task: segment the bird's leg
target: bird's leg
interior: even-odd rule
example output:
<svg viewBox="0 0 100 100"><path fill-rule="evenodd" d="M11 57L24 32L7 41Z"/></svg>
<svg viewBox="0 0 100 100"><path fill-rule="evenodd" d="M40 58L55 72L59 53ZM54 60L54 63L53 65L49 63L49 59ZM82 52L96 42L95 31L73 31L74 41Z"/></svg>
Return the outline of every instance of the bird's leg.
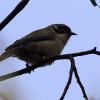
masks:
<svg viewBox="0 0 100 100"><path fill-rule="evenodd" d="M53 61L49 61L48 64L51 65L55 62ZM49 58L50 57L47 57L43 56L43 60L45 60Z"/></svg>
<svg viewBox="0 0 100 100"><path fill-rule="evenodd" d="M51 65L55 62L53 61L48 62L49 65Z"/></svg>
<svg viewBox="0 0 100 100"><path fill-rule="evenodd" d="M32 67L29 65L27 59L26 62L26 68L28 68ZM29 69L28 72L30 75L31 71L31 70Z"/></svg>

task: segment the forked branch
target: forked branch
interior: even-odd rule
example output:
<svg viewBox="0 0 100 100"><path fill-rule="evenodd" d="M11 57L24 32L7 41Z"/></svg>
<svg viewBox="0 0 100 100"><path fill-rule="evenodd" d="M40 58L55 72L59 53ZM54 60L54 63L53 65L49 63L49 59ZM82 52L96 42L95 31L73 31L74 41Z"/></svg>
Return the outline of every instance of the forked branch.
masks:
<svg viewBox="0 0 100 100"><path fill-rule="evenodd" d="M85 100L88 100L88 97L86 93L83 85L78 74L77 69L75 65L75 61L73 56L72 58L72 55L69 55L69 59L71 63L71 65L69 73L69 77L66 85L64 89L63 93L60 98L60 100L64 100L65 95L66 95L72 80L73 71L77 80L77 82L79 85L82 91L83 95L83 98L84 96Z"/></svg>
<svg viewBox="0 0 100 100"><path fill-rule="evenodd" d="M79 75L78 74L77 69L75 65L74 57L83 56L91 54L100 55L100 51L97 51L95 46L93 49L85 51L74 53L72 53L61 55L44 60L46 61L41 61L40 63L33 65L27 68L25 68L21 70L16 71L2 76L0 76L0 81L6 80L20 75L31 72L33 70L42 66L43 65L44 65L49 62L57 60L61 60L66 59L70 60L71 64L71 66L69 74L69 78L64 90L64 91L60 99L61 100L63 100L71 83L73 73L73 71L77 80L77 82L79 85L82 91L83 95L83 98L84 96L85 100L88 100L88 98L85 91L84 87L81 82L80 79Z"/></svg>
<svg viewBox="0 0 100 100"><path fill-rule="evenodd" d="M15 72L14 72L1 76L0 77L0 81L1 81L11 78L24 74L29 72L33 70L42 66L43 65L44 65L49 62L57 60L70 59L69 56L70 55L73 57L83 56L91 54L100 55L100 51L97 51L95 46L94 49L89 50L80 52L67 54L61 55L56 56L45 60L46 61L41 61L40 63L30 66L32 67L21 69L23 70L19 70Z"/></svg>
<svg viewBox="0 0 100 100"><path fill-rule="evenodd" d="M70 85L71 84L73 72L75 67L74 63L74 59L73 59L72 55L69 55L69 59L71 63L71 65L69 73L69 77L66 85L64 89L63 93L60 98L60 100L63 100L65 96L66 95Z"/></svg>

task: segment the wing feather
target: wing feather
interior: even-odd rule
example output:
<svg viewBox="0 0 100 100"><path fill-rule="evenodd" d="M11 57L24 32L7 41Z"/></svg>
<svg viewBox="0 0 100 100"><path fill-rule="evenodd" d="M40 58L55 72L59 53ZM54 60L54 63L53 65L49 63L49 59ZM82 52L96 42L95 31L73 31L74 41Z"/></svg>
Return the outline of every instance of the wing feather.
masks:
<svg viewBox="0 0 100 100"><path fill-rule="evenodd" d="M6 51L14 48L19 46L24 45L31 42L35 42L42 41L51 40L55 38L55 34L51 32L39 32L35 31L37 32L33 32L26 36L22 38L17 40L11 45L5 49Z"/></svg>

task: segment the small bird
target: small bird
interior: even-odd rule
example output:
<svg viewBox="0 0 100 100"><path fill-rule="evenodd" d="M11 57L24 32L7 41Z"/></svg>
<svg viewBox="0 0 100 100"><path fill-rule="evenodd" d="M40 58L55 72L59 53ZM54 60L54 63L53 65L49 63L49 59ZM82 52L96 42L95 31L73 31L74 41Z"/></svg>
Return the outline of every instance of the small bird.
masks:
<svg viewBox="0 0 100 100"><path fill-rule="evenodd" d="M22 38L17 40L11 45L5 49L5 51L0 57L0 62L12 56L12 57L16 57L21 60L25 61L28 65L33 65L38 63L50 57L54 57L55 56L60 55L64 47L68 41L71 36L74 35L78 35L74 33L73 33L69 27L67 25L63 24L53 24L51 25L50 25L44 28L34 31ZM46 64L47 65L50 63Z"/></svg>

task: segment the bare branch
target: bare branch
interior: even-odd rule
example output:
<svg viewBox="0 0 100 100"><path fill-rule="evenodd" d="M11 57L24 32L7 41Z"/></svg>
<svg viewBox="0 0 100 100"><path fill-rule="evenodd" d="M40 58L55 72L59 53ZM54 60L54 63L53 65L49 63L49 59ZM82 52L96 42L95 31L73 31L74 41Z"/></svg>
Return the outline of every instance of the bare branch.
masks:
<svg viewBox="0 0 100 100"><path fill-rule="evenodd" d="M85 91L84 87L80 80L80 78L78 74L77 69L75 65L74 57L82 56L90 54L100 55L100 51L97 51L95 46L94 49L89 50L81 52L67 54L63 55L59 55L55 57L49 58L45 60L44 60L39 63L23 69L18 71L13 72L2 76L0 76L0 81L6 80L20 75L31 72L31 71L44 65L48 63L49 62L56 60L67 59L69 59L71 63L71 67L69 73L69 78L65 87L63 93L60 98L60 100L63 100L68 90L71 83L73 73L73 71L77 80L77 82L79 85L82 91L83 95L83 98L84 96L85 100L88 100L88 98Z"/></svg>
<svg viewBox="0 0 100 100"><path fill-rule="evenodd" d="M77 70L76 66L74 69L74 73L77 80L77 82L79 85L82 91L83 95L83 97L86 99L84 100L88 100L88 97L86 93L83 85L81 81L80 82L80 78L77 71Z"/></svg>
<svg viewBox="0 0 100 100"><path fill-rule="evenodd" d="M94 7L98 5L97 4L95 0L90 0L92 4Z"/></svg>
<svg viewBox="0 0 100 100"><path fill-rule="evenodd" d="M79 85L82 91L83 95L83 98L84 96L85 100L88 100L88 98L85 91L84 87L80 80L80 78L78 74L77 69L75 65L75 61L73 57L71 56L73 55L69 55L69 59L71 63L70 73L69 74L69 78L64 90L62 95L60 99L61 100L63 100L68 90L69 86L71 83L73 73L73 71L77 80L77 82Z"/></svg>
<svg viewBox="0 0 100 100"><path fill-rule="evenodd" d="M96 46L94 49L81 52L73 53L62 55L61 55L44 60L46 61L41 61L40 63L30 66L32 67L22 69L22 70L17 71L1 76L0 77L0 81L1 81L11 78L18 76L23 74L28 73L33 70L42 66L51 61L65 59L69 59L69 55L72 55L72 57L76 57L81 56L92 54L100 55L100 51L97 51L96 48Z"/></svg>
<svg viewBox="0 0 100 100"><path fill-rule="evenodd" d="M100 8L100 4L99 6L96 2L96 0L90 0L93 6L96 7L96 6Z"/></svg>
<svg viewBox="0 0 100 100"><path fill-rule="evenodd" d="M13 18L26 6L29 1L30 0L22 0L15 8L4 20L0 23L0 32Z"/></svg>
<svg viewBox="0 0 100 100"><path fill-rule="evenodd" d="M60 98L59 100L63 100L65 96L66 95L70 85L72 80L73 70L74 72L74 66L75 68L73 61L74 63L72 55L69 55L69 59L71 63L71 65L69 73L69 77L66 85L64 89L63 93Z"/></svg>

